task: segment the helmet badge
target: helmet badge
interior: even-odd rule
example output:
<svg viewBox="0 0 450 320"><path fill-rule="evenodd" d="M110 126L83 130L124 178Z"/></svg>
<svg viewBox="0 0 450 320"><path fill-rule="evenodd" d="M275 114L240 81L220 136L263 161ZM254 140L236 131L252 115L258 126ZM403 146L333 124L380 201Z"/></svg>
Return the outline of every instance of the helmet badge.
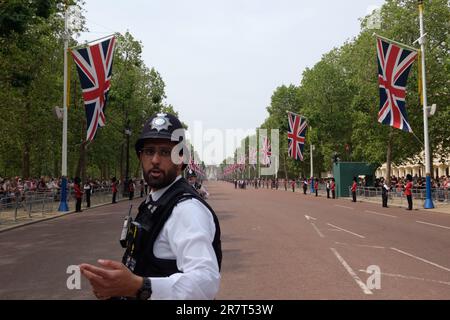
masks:
<svg viewBox="0 0 450 320"><path fill-rule="evenodd" d="M172 126L169 119L166 116L168 115L164 113L159 113L152 121L151 125L151 129L155 129L159 132L162 130L169 130L169 126Z"/></svg>

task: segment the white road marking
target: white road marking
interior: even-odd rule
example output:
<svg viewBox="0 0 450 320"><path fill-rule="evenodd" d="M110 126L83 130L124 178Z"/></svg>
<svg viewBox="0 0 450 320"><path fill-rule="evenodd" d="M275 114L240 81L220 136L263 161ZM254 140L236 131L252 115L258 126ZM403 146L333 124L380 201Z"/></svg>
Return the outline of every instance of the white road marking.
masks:
<svg viewBox="0 0 450 320"><path fill-rule="evenodd" d="M381 275L385 276L402 278L404 279L421 280L419 281L433 282L442 284L450 286L450 282L442 281L438 280L428 279L417 277L411 276L407 276L399 274L381 273ZM360 269L362 270L358 270L361 272L370 274L366 270Z"/></svg>
<svg viewBox="0 0 450 320"><path fill-rule="evenodd" d="M399 217L387 214L380 213L373 211L365 210L366 213L368 213L380 215L389 217L393 218L397 218Z"/></svg>
<svg viewBox="0 0 450 320"><path fill-rule="evenodd" d="M339 254L334 248L330 248L335 255L339 261L344 267L351 276L360 287L365 294L370 295L368 294L373 294L371 290L366 286L352 269L347 263Z"/></svg>
<svg viewBox="0 0 450 320"><path fill-rule="evenodd" d="M415 221L418 223L429 225L442 228L449 229L450 229L450 227L439 225L425 222L419 221Z"/></svg>
<svg viewBox="0 0 450 320"><path fill-rule="evenodd" d="M308 215L305 215L305 217L309 222L310 219L315 220L316 220L318 219Z"/></svg>
<svg viewBox="0 0 450 320"><path fill-rule="evenodd" d="M321 238L324 238L324 236L316 226L314 223L311 223L314 228Z"/></svg>
<svg viewBox="0 0 450 320"><path fill-rule="evenodd" d="M398 252L416 259L434 266L444 270L450 272L450 269L445 267L438 264L425 259L403 251L395 248L391 247L391 249Z"/></svg>
<svg viewBox="0 0 450 320"><path fill-rule="evenodd" d="M351 246L365 247L370 248L381 249L385 249L385 247L381 246L366 245L352 244L345 243L339 242L334 242L337 244Z"/></svg>
<svg viewBox="0 0 450 320"><path fill-rule="evenodd" d="M340 205L334 205L337 207L346 208L347 209L354 210L354 208Z"/></svg>
<svg viewBox="0 0 450 320"><path fill-rule="evenodd" d="M340 230L344 231L351 234L361 238L365 238L365 236L360 235L356 233L350 231L339 227L332 224L328 223L328 225Z"/></svg>

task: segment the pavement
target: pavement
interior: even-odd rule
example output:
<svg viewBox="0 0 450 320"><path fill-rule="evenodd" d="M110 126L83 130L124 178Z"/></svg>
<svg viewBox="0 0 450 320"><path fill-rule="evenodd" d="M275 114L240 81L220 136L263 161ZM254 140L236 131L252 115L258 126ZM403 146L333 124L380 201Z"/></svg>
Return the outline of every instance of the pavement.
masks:
<svg viewBox="0 0 450 320"><path fill-rule="evenodd" d="M338 300L356 299L360 300L413 299L450 300L450 215L428 210L407 211L401 208L382 208L379 203L358 202L353 204L349 199L329 199L281 190L251 189L241 190L226 182L209 182L206 187L212 196L207 200L217 213L221 225L223 258L221 287L216 299L223 300L235 299ZM69 290L67 284L70 278L70 267L84 262L93 263L100 258L120 260L123 253L118 241L123 221L131 203L136 210L141 200L136 199L90 209L83 212L41 222L0 233L0 299L94 299L87 281L82 277L79 289Z"/></svg>
<svg viewBox="0 0 450 320"><path fill-rule="evenodd" d="M50 203L46 203L42 211L39 204L37 211L35 208L30 214L24 207L19 207L16 215L14 207L7 210L0 211L0 233L4 232L24 226L65 216L69 214L81 214L71 210L64 212L57 211L60 202L54 202ZM111 203L108 198L108 202L102 202L103 198L96 199L94 196L91 201L91 207L87 209L85 201L82 205L82 211L88 210ZM74 202L68 201L69 208L75 206ZM122 201L128 199L122 198L118 198L117 201Z"/></svg>
<svg viewBox="0 0 450 320"><path fill-rule="evenodd" d="M414 200L413 203L413 209L421 210L425 210L431 212L436 212L450 214L450 203L446 203L435 201L433 203L435 207L434 209L424 209L423 205L425 201L421 200ZM400 199L396 198L394 199L390 199L388 205L388 206L392 207L401 208L407 208L407 203L406 203ZM381 196L380 199L372 198L357 198L357 201L363 202L376 203L380 204L381 207Z"/></svg>

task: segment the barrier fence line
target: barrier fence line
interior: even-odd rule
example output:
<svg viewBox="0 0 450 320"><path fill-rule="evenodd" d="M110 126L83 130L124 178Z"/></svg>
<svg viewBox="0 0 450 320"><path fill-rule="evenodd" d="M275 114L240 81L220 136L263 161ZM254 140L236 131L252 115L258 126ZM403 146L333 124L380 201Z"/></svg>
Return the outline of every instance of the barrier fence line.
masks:
<svg viewBox="0 0 450 320"><path fill-rule="evenodd" d="M25 217L32 218L34 213L40 213L42 217L47 213L55 212L54 211L60 200L60 190L36 191L28 191L21 193L11 193L7 195L0 196L0 225L3 222L1 221L11 217L15 223L19 217ZM91 206L110 203L112 202L112 187L100 187L92 190L90 198ZM67 202L74 210L76 200L73 188L69 188ZM82 208L87 206L86 199L86 193L83 193ZM116 200L118 201L122 199L122 193L117 191Z"/></svg>
<svg viewBox="0 0 450 320"><path fill-rule="evenodd" d="M357 198L361 198L371 200L376 200L381 202L382 192L382 187L358 187L356 192L357 194ZM437 204L444 205L450 205L450 189L440 188L432 188L432 198ZM388 193L388 197L389 201L396 201L396 204L402 205L407 203L403 188L392 188ZM423 205L426 198L426 188L413 188L412 193L413 199L417 201ZM267 185L265 181L260 183L262 184L256 189L277 189L274 183ZM319 183L319 189L318 194L322 196L326 196L326 183ZM295 187L295 192L303 193L302 183L296 180ZM279 183L278 190L283 190L284 192L285 187L283 183ZM292 187L290 181L287 185L286 190L292 192ZM249 182L247 186L255 189L254 182ZM351 185L348 187L349 197L351 197ZM308 184L307 194L310 194L310 189ZM330 198L331 196L331 190L330 192Z"/></svg>
<svg viewBox="0 0 450 320"><path fill-rule="evenodd" d="M382 188L370 187L357 187L356 194L357 197L371 200L376 198L381 200L382 194ZM432 198L436 203L446 205L450 204L449 198L450 196L450 190L443 188L432 188ZM396 203L400 202L400 205L407 202L404 193L403 189L397 188L392 188L388 193L388 199L391 201L396 201ZM418 188L411 189L412 193L412 199L422 202L422 206L426 198L426 189ZM351 198L351 188L349 185L349 195Z"/></svg>

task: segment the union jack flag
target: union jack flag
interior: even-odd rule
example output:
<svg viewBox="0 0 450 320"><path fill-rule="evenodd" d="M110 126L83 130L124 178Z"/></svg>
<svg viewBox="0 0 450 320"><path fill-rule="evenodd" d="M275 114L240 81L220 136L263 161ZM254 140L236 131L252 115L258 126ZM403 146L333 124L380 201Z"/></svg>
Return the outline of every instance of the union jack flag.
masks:
<svg viewBox="0 0 450 320"><path fill-rule="evenodd" d="M257 149L255 148L249 148L249 164L253 166L254 168L257 163Z"/></svg>
<svg viewBox="0 0 450 320"><path fill-rule="evenodd" d="M245 170L246 164L246 159L247 159L245 154L238 156L237 161L238 166L240 171L243 172Z"/></svg>
<svg viewBox="0 0 450 320"><path fill-rule="evenodd" d="M112 72L113 53L116 41L114 36L97 44L84 48L74 50L70 51L76 63L82 89L87 121L87 136L86 141L92 141L96 134L97 128L105 126L105 110Z"/></svg>
<svg viewBox="0 0 450 320"><path fill-rule="evenodd" d="M192 170L198 174L203 176L205 175L204 172L200 166L196 163L195 164L194 158L191 158L188 165L188 169Z"/></svg>
<svg viewBox="0 0 450 320"><path fill-rule="evenodd" d="M271 158L270 158L272 154L271 151L271 144L269 139L267 138L269 137L264 137L263 139L262 152L262 156L261 163L264 165L270 165L271 163Z"/></svg>
<svg viewBox="0 0 450 320"><path fill-rule="evenodd" d="M408 119L405 100L406 96L406 86L409 73L413 63L417 56L417 52L403 48L395 44L377 37L378 70L378 74L380 98L380 109L378 115L378 122L384 124L400 129L407 132L412 132Z"/></svg>
<svg viewBox="0 0 450 320"><path fill-rule="evenodd" d="M299 160L303 161L303 153L305 141L305 137L307 129L307 124L306 119L294 113L290 112L288 114L289 129L288 130L288 153L289 157L296 159L294 160Z"/></svg>

